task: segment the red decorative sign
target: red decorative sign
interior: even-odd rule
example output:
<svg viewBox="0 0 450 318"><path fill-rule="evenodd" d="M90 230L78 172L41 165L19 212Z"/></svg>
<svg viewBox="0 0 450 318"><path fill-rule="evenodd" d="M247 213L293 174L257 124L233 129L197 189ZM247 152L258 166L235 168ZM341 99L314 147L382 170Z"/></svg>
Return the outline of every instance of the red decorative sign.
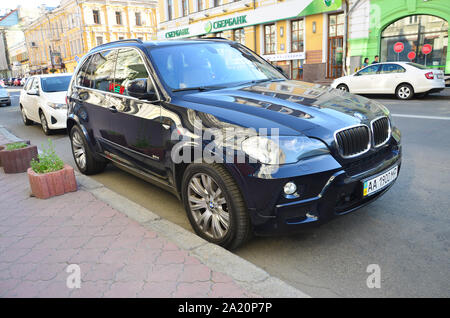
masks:
<svg viewBox="0 0 450 318"><path fill-rule="evenodd" d="M426 44L425 45L424 44L422 48L422 52L424 55L428 55L427 54L431 53L432 50L432 46L430 44Z"/></svg>
<svg viewBox="0 0 450 318"><path fill-rule="evenodd" d="M394 45L394 51L397 53L401 53L404 49L404 44L401 42L396 42Z"/></svg>
<svg viewBox="0 0 450 318"><path fill-rule="evenodd" d="M409 60L411 60L415 59L416 55L416 53L412 51L410 51L407 56Z"/></svg>
<svg viewBox="0 0 450 318"><path fill-rule="evenodd" d="M109 88L110 91L113 92L121 94L123 94L125 89L124 87L118 84L116 84L110 83Z"/></svg>

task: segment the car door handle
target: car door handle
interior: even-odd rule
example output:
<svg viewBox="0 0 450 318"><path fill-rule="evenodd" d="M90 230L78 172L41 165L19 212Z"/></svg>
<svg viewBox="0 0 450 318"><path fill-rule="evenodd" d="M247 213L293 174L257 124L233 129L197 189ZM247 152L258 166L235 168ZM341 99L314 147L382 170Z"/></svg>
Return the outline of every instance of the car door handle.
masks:
<svg viewBox="0 0 450 318"><path fill-rule="evenodd" d="M109 110L113 113L117 113L118 110L117 109L115 106L111 106L107 108L109 109L107 110Z"/></svg>

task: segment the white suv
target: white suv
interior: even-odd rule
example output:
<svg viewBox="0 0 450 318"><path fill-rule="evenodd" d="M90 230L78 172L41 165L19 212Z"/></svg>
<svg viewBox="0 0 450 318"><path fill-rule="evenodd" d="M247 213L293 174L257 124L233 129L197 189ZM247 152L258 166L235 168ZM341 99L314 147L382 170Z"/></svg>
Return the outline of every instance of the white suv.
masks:
<svg viewBox="0 0 450 318"><path fill-rule="evenodd" d="M24 125L30 125L34 122L41 123L44 134L49 135L53 129L66 129L67 109L65 100L67 91L72 75L68 73L60 73L62 74L44 75L38 75L30 77L27 81L20 95L20 99L19 103Z"/></svg>

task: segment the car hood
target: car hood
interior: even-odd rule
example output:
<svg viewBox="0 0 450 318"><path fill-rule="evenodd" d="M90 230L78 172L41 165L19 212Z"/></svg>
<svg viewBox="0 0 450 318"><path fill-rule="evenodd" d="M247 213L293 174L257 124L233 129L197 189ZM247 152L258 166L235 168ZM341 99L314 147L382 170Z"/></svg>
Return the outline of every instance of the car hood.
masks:
<svg viewBox="0 0 450 318"><path fill-rule="evenodd" d="M181 97L185 101L203 105L203 107L196 107L198 111L202 111L215 116L220 120L243 127L256 129L265 128L279 128L279 135L304 135L320 139L330 145L334 139L334 132L343 128L359 124L365 124L370 125L370 121L378 117L388 114L388 110L380 104L369 99L317 84L287 80L279 82L271 82L254 85L185 94Z"/></svg>
<svg viewBox="0 0 450 318"><path fill-rule="evenodd" d="M65 104L65 99L67 92L65 91L62 91L58 92L44 92L46 98L48 102Z"/></svg>

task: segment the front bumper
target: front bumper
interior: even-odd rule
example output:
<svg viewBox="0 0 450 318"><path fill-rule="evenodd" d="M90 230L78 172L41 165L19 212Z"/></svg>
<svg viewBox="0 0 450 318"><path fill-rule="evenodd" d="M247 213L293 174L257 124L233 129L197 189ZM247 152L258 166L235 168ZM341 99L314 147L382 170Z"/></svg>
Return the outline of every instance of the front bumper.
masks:
<svg viewBox="0 0 450 318"><path fill-rule="evenodd" d="M1 105L6 104L10 104L11 102L11 101L10 97L0 97L0 103Z"/></svg>
<svg viewBox="0 0 450 318"><path fill-rule="evenodd" d="M49 129L66 129L67 121L67 109L55 109L48 107L47 106L45 112L48 125Z"/></svg>
<svg viewBox="0 0 450 318"><path fill-rule="evenodd" d="M387 170L397 164L399 173L401 166L401 145L389 144L382 150L362 160L361 166L357 167L353 164L343 166L335 162L334 166L330 159L323 158L319 161L310 163L310 169L317 169L311 174L292 176L287 176L277 179L255 180L247 176L244 182L250 184L248 189L243 189L245 193L256 191L264 206L251 203L250 213L255 235L267 235L288 234L298 232L325 223L333 218L356 210L374 201L391 188L395 181L385 188L367 197L363 197L363 180L376 175ZM299 187L301 193L299 199L291 200L285 199L281 191L283 185L289 181L294 181ZM294 165L288 169L298 172L302 167ZM285 169L280 169L279 174L286 174ZM264 198L276 198L271 201ZM256 181L260 186L252 184Z"/></svg>

